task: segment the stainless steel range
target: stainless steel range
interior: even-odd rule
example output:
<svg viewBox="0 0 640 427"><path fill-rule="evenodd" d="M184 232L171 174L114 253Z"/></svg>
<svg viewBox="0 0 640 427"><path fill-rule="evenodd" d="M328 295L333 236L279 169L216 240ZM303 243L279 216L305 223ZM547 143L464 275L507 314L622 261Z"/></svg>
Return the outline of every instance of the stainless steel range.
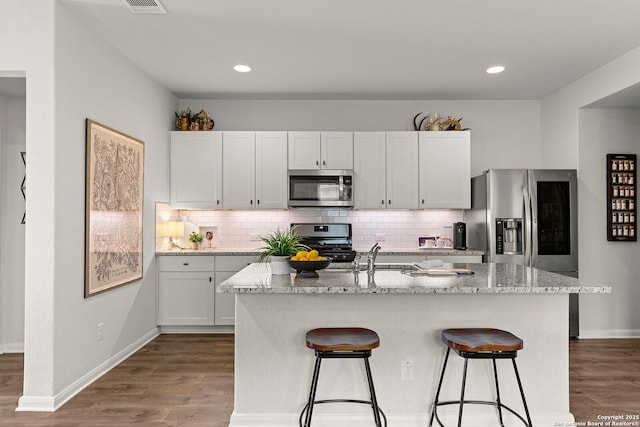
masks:
<svg viewBox="0 0 640 427"><path fill-rule="evenodd" d="M293 223L290 228L298 235L303 237L302 243L319 252L323 256L333 257L334 262L352 262L355 258L357 252L353 250L352 243L352 225L343 223Z"/></svg>

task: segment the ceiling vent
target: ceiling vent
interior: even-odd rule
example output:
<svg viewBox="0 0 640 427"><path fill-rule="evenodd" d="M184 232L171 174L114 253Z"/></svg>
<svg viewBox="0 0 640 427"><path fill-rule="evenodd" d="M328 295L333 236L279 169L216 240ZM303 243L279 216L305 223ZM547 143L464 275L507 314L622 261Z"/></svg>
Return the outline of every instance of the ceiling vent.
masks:
<svg viewBox="0 0 640 427"><path fill-rule="evenodd" d="M138 14L166 14L167 12L158 0L124 0L124 1L132 12Z"/></svg>

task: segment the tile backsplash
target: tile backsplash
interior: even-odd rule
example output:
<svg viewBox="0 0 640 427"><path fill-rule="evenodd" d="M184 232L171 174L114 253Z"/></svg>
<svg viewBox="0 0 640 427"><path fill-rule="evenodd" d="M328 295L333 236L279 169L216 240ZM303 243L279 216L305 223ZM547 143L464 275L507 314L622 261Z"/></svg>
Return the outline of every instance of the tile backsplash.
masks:
<svg viewBox="0 0 640 427"><path fill-rule="evenodd" d="M386 249L400 249L418 247L418 236L444 236L451 237L451 227L454 222L463 221L463 210L352 210L312 209L239 211L221 210L208 211L204 210L173 210L165 203L156 203L156 217L157 225L167 221L185 221L185 237L180 241L188 247L187 235L192 231L213 230L214 234L213 246L220 248L257 248L261 246L258 236L270 233L278 229L288 229L291 223L325 222L330 223L351 223L353 227L353 244L355 249L362 250L368 249L373 243L378 242ZM157 239L157 250L166 249L164 239Z"/></svg>

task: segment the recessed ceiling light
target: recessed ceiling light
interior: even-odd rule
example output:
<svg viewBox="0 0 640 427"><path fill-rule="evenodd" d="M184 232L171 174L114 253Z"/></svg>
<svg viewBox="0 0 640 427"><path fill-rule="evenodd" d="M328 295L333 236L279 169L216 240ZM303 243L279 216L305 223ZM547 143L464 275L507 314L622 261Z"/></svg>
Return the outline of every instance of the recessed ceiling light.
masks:
<svg viewBox="0 0 640 427"><path fill-rule="evenodd" d="M244 73L249 72L252 70L250 66L246 65L242 65L240 64L234 66L234 70L238 72Z"/></svg>
<svg viewBox="0 0 640 427"><path fill-rule="evenodd" d="M489 67L486 71L487 73L492 74L500 73L504 71L506 67L502 66L498 65L499 66L495 66Z"/></svg>

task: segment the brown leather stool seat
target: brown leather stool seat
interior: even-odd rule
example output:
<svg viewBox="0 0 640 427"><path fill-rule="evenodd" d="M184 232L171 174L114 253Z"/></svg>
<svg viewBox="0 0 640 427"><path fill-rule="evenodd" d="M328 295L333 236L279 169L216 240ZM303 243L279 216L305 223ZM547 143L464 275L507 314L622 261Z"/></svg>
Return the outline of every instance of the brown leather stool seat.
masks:
<svg viewBox="0 0 640 427"><path fill-rule="evenodd" d="M516 363L517 351L523 349L523 340L508 331L489 328L459 328L455 329L446 329L441 332L441 339L447 345L447 349L435 398L433 404L429 426L433 426L434 418L441 427L444 427L437 414L437 406L459 404L458 419L458 427L462 427L462 416L464 404L479 404L495 406L498 410L500 426L504 427L502 409L506 409L517 417L528 427L533 427ZM496 401L464 400L468 359L492 359L496 394ZM524 409L526 416L526 420L516 412L501 402L496 365L496 359L511 359L521 396ZM464 358L464 364L462 384L460 399L455 401L439 401L439 396L450 352L452 349L460 356Z"/></svg>
<svg viewBox="0 0 640 427"><path fill-rule="evenodd" d="M475 352L511 352L523 349L523 340L509 332L497 329L483 328L462 328L460 329L444 329L441 334L442 340L447 346L456 351Z"/></svg>
<svg viewBox="0 0 640 427"><path fill-rule="evenodd" d="M369 363L369 359L372 350L380 345L380 341L376 332L365 328L347 327L343 328L320 328L311 330L306 333L306 347L315 350L316 359L308 401L300 414L299 423L301 427L310 427L313 412L314 404L341 402L371 404L376 427L382 427L381 416L386 427L387 423L386 416L378 406ZM320 368L322 359L327 358L340 359L359 358L364 360L370 394L370 400L341 399L315 400ZM303 425L303 416L305 420Z"/></svg>

